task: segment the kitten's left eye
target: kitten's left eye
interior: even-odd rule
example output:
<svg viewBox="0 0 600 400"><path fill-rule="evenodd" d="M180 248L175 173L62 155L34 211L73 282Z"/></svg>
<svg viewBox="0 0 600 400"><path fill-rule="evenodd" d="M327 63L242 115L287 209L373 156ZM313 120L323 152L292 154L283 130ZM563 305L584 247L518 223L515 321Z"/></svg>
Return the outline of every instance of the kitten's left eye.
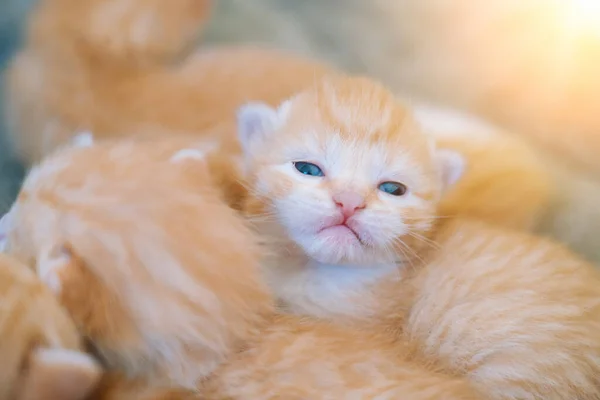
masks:
<svg viewBox="0 0 600 400"><path fill-rule="evenodd" d="M312 163L304 162L294 162L294 167L302 174L311 176L320 177L324 176L322 169L318 166Z"/></svg>
<svg viewBox="0 0 600 400"><path fill-rule="evenodd" d="M394 196L401 196L405 194L407 190L406 186L400 183L396 182L390 182L392 181L388 182L384 182L379 185L378 189L382 191L383 192L390 194Z"/></svg>

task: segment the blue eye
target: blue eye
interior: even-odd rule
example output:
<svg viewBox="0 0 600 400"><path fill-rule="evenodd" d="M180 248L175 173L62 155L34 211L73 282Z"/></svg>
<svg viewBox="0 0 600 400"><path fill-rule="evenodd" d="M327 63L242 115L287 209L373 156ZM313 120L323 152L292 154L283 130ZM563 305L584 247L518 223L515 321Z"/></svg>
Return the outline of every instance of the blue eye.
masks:
<svg viewBox="0 0 600 400"><path fill-rule="evenodd" d="M304 162L295 162L293 163L296 169L302 174L311 176L320 177L324 176L324 174L320 167L312 163Z"/></svg>
<svg viewBox="0 0 600 400"><path fill-rule="evenodd" d="M379 185L378 189L386 193L390 194L394 196L401 196L405 194L407 190L406 186L400 183L396 182L384 182Z"/></svg>

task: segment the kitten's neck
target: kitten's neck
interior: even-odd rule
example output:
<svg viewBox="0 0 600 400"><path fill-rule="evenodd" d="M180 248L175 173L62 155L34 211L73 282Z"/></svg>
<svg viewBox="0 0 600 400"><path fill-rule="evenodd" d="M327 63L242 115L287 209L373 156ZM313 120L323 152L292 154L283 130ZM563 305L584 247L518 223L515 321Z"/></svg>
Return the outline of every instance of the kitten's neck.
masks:
<svg viewBox="0 0 600 400"><path fill-rule="evenodd" d="M375 315L380 307L377 297L376 288L381 281L400 280L402 272L396 264L371 265L335 265L316 262L304 255L292 257L288 257L270 260L265 267L265 272L270 285L284 309L289 312L331 319L352 317L352 319L367 319Z"/></svg>

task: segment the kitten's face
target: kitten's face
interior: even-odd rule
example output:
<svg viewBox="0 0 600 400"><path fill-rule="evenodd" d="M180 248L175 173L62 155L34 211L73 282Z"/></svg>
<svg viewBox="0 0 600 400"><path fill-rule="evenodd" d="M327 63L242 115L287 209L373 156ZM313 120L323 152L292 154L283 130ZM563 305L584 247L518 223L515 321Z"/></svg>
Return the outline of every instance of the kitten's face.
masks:
<svg viewBox="0 0 600 400"><path fill-rule="evenodd" d="M426 136L420 132L406 109L401 106L383 89L365 80L351 79L320 85L313 91L302 94L275 110L259 106L248 106L240 112L240 136L247 154L255 203L249 205L250 213L267 215L257 217L257 221L269 221L273 216L285 229L289 237L312 258L320 262L363 264L401 262L415 255L416 248L427 244L425 236L434 219L444 177L434 151Z"/></svg>

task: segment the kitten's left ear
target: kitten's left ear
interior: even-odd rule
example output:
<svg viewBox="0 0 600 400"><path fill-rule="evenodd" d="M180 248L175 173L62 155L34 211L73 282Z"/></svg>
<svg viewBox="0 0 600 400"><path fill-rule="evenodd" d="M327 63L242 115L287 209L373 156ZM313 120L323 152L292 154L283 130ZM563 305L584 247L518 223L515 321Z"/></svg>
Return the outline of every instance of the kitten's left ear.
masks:
<svg viewBox="0 0 600 400"><path fill-rule="evenodd" d="M92 133L88 131L84 131L77 134L72 138L71 143L74 147L90 147L94 145L94 137Z"/></svg>
<svg viewBox="0 0 600 400"><path fill-rule="evenodd" d="M457 151L446 149L437 149L435 154L436 160L440 173L440 177L443 187L443 191L447 190L458 182L464 174L466 169L466 160L464 156Z"/></svg>
<svg viewBox="0 0 600 400"><path fill-rule="evenodd" d="M240 107L237 114L237 123L238 137L245 153L248 153L255 144L260 142L276 130L283 120L285 111L288 107L289 101L284 103L277 109L263 103L248 103Z"/></svg>
<svg viewBox="0 0 600 400"><path fill-rule="evenodd" d="M56 244L54 245L45 247L37 259L36 271L38 276L42 282L56 294L60 294L62 287L62 283L65 273L70 269L77 266L77 261L70 247L64 244Z"/></svg>

